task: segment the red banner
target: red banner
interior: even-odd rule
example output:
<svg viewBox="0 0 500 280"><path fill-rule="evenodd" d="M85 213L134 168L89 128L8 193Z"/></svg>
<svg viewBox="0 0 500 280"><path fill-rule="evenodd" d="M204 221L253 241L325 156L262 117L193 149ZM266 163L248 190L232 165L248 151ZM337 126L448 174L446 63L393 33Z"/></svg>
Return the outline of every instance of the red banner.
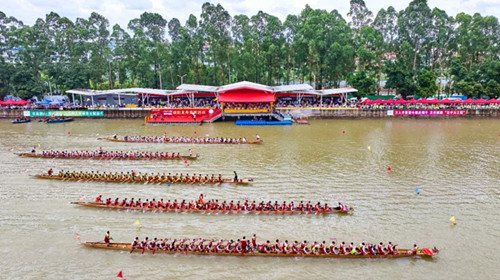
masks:
<svg viewBox="0 0 500 280"><path fill-rule="evenodd" d="M387 114L389 115L387 116L461 116L466 115L466 110L388 110Z"/></svg>
<svg viewBox="0 0 500 280"><path fill-rule="evenodd" d="M162 116L173 116L182 117L193 116L193 114L200 117L206 116L210 116L216 114L220 112L220 109L194 108L174 108L170 109L152 109L151 112L152 115Z"/></svg>

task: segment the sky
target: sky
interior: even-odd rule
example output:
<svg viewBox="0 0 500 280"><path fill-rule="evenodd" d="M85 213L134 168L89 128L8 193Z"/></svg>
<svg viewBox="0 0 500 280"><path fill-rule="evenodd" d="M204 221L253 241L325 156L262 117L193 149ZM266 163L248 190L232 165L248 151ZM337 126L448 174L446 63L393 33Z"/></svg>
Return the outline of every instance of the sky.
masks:
<svg viewBox="0 0 500 280"><path fill-rule="evenodd" d="M283 21L290 14L299 14L307 3L314 9L337 10L346 18L349 8L349 0L217 0L105 0L0 0L0 10L8 16L13 16L27 24L32 25L39 18L45 18L45 15L53 11L74 21L78 18L88 18L94 10L107 18L112 26L117 23L125 28L131 19L139 17L144 11L160 13L167 21L174 17L178 18L183 25L190 14L194 14L198 19L201 12L201 7L204 2L219 3L233 16L237 14L254 15L260 10L278 17ZM478 12L483 16L490 15L500 18L500 0L428 0L428 4L431 9L437 7L444 10L450 15L454 16L458 13L463 12L470 14ZM391 5L398 11L402 10L407 7L410 0L397 0L392 2L381 0L364 0L367 6L375 15L382 8L386 8Z"/></svg>

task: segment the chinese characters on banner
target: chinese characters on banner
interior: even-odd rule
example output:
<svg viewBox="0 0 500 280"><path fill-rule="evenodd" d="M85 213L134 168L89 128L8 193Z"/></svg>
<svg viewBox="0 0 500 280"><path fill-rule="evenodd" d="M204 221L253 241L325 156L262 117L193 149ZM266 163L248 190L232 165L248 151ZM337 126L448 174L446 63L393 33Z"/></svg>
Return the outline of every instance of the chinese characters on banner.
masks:
<svg viewBox="0 0 500 280"><path fill-rule="evenodd" d="M57 117L61 116L74 117L103 117L104 115L104 111L98 111L100 110L94 111L48 111L42 110L40 111L25 111L24 110L23 115L27 117L49 117L53 116Z"/></svg>
<svg viewBox="0 0 500 280"><path fill-rule="evenodd" d="M390 116L461 116L466 115L466 110L388 110L387 115Z"/></svg>
<svg viewBox="0 0 500 280"><path fill-rule="evenodd" d="M151 114L161 115L166 116L179 116L177 117L191 116L194 114L198 116L208 115L209 114L213 114L215 110L211 109L196 109L190 108L186 109L180 108L178 109L155 109L151 110Z"/></svg>

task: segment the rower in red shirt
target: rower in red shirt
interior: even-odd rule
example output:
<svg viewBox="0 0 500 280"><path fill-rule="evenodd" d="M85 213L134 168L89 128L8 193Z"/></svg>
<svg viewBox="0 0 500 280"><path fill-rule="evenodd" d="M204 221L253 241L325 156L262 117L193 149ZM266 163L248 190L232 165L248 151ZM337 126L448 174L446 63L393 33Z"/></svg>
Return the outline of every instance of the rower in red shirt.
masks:
<svg viewBox="0 0 500 280"><path fill-rule="evenodd" d="M251 241L252 242L252 246L254 250L257 248L256 235L257 234L253 234Z"/></svg>
<svg viewBox="0 0 500 280"><path fill-rule="evenodd" d="M104 244L105 242L106 246L110 246L110 240L114 240L113 239L110 235L110 233L108 230L104 238Z"/></svg>
<svg viewBox="0 0 500 280"><path fill-rule="evenodd" d="M95 200L96 203L101 203L102 201L102 195L100 195L96 197Z"/></svg>
<svg viewBox="0 0 500 280"><path fill-rule="evenodd" d="M240 245L242 249L243 252L247 252L248 251L247 247L247 243L248 244L246 239L245 238L244 236L240 241Z"/></svg>

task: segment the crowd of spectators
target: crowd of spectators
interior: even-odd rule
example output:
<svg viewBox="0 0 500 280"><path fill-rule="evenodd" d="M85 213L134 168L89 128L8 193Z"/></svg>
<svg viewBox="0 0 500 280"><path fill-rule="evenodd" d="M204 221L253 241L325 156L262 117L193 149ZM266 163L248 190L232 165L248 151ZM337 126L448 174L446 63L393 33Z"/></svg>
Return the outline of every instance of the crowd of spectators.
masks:
<svg viewBox="0 0 500 280"><path fill-rule="evenodd" d="M224 110L228 109L229 110L266 110L268 113L271 109L270 104L268 103L225 103L224 106Z"/></svg>
<svg viewBox="0 0 500 280"><path fill-rule="evenodd" d="M338 97L325 96L321 99L316 96L306 96L299 99L292 97L278 97L273 107L300 108L358 108L364 110L396 110L447 109L500 109L500 103L476 104L467 103L435 104L409 103L405 104L368 104L361 99L355 98L344 100ZM93 106L87 102L82 105L67 103L60 106L48 105L39 105L32 103L26 105L4 106L0 107L2 109L48 110L101 110L127 108L140 108L144 109L163 108L207 108L218 109L222 106L212 97L197 97L193 99L194 106L191 106L191 100L187 97L175 97L168 101L163 99L151 98L148 102L142 103L140 99L136 104L103 104L95 102ZM271 108L270 103L224 103L224 110L266 110L270 112Z"/></svg>

